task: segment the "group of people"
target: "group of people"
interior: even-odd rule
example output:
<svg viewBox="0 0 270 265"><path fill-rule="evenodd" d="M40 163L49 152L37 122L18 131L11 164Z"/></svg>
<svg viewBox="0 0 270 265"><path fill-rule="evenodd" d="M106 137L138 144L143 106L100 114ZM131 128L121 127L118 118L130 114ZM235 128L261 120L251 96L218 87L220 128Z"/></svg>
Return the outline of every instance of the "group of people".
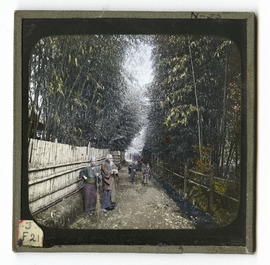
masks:
<svg viewBox="0 0 270 265"><path fill-rule="evenodd" d="M101 166L97 166L95 157L92 157L90 163L90 167L86 167L80 171L80 177L84 179L84 185L83 189L84 195L84 208L85 212L92 212L96 210L97 200L99 200L98 196L99 194L99 187L102 187L102 191L101 208L103 212L111 211L116 207L115 198L116 189L115 186L115 179L118 175L118 167L114 164L112 155L108 154L104 162Z"/></svg>
<svg viewBox="0 0 270 265"><path fill-rule="evenodd" d="M80 176L84 181L83 194L84 192L84 208L85 212L90 213L96 211L97 201L99 204L99 191L101 190L102 194L101 203L101 208L103 212L112 211L116 206L116 181L118 177L118 167L114 164L112 155L108 154L103 164L99 166L95 163L97 162L95 157L91 157L90 166L83 168L80 172ZM128 168L131 180L131 183L135 183L138 170L139 171L143 171L142 183L147 185L151 177L151 172L149 164L142 170L142 160L139 161L134 161Z"/></svg>
<svg viewBox="0 0 270 265"><path fill-rule="evenodd" d="M137 172L143 171L142 178L142 184L144 185L148 184L150 179L151 179L151 171L149 163L147 163L145 168L142 171L142 161L141 159L137 161L133 161L128 167L128 171L130 176L130 180L133 185L136 182Z"/></svg>

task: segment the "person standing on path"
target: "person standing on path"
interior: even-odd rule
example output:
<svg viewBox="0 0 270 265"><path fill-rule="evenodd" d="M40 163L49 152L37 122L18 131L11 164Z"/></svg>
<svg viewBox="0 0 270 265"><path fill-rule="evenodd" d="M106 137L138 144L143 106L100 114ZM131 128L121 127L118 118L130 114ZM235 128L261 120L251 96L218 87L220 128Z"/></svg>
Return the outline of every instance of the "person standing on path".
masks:
<svg viewBox="0 0 270 265"><path fill-rule="evenodd" d="M91 212L96 210L97 196L97 186L98 178L100 174L100 169L96 165L96 161L95 157L91 157L90 167L86 167L80 171L80 175L84 180L84 185L83 189L84 197L84 211L87 213Z"/></svg>
<svg viewBox="0 0 270 265"><path fill-rule="evenodd" d="M146 167L143 171L143 182L144 186L146 184L148 184L148 183L151 178L151 171L149 163L147 163Z"/></svg>
<svg viewBox="0 0 270 265"><path fill-rule="evenodd" d="M137 170L137 161L134 161L131 166L131 171L130 175L131 179L131 183L134 184L136 180Z"/></svg>
<svg viewBox="0 0 270 265"><path fill-rule="evenodd" d="M108 154L104 163L102 164L101 169L102 180L103 188L102 205L102 209L105 213L109 210L113 210L115 206L115 203L112 203L112 194L115 198L115 186L113 174L117 171L117 168L113 162L112 154ZM112 193L113 190L113 195Z"/></svg>
<svg viewBox="0 0 270 265"><path fill-rule="evenodd" d="M116 193L117 181L119 178L118 173L118 169L114 162L113 163L113 158L111 154L107 157L109 157L111 169L112 171L112 177L113 181L112 182L112 190L111 199L113 207L117 206L116 205Z"/></svg>

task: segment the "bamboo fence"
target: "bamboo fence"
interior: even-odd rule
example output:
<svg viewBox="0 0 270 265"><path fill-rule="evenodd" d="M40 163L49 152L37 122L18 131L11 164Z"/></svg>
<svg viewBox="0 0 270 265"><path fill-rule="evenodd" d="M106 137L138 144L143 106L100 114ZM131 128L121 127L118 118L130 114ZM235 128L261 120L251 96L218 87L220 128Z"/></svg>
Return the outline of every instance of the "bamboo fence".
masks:
<svg viewBox="0 0 270 265"><path fill-rule="evenodd" d="M89 164L91 157L95 157L97 161L97 165L101 165L104 161L107 154L111 153L113 155L114 161L117 164L121 163L123 156L123 152L115 151L110 152L110 149L99 149L88 147L80 147L34 139L30 139L28 153L28 165L29 207L32 214L34 214L46 209L67 197L77 192L81 189L83 184L81 179L79 177L79 171L83 168L90 165Z"/></svg>

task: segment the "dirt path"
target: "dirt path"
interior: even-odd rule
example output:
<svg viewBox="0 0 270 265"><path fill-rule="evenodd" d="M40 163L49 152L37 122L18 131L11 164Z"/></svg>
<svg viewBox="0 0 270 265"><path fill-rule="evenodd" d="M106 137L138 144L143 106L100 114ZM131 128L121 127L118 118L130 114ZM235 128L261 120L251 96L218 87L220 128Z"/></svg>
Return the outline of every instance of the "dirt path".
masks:
<svg viewBox="0 0 270 265"><path fill-rule="evenodd" d="M77 229L158 229L192 229L194 227L190 221L181 216L181 212L173 200L169 198L161 188L152 182L145 186L141 184L141 175L138 175L135 184L131 184L126 166L119 171L119 183L116 189L117 189L117 205L115 209L106 213L101 212L97 218L96 213L91 214L83 214L76 219L77 220L70 225L70 228Z"/></svg>

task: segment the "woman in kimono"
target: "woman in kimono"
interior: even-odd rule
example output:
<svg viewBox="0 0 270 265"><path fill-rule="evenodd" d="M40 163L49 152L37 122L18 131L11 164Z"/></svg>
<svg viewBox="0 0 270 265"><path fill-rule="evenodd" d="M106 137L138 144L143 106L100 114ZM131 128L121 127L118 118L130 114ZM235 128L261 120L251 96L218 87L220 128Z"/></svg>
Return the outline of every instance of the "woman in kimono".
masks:
<svg viewBox="0 0 270 265"><path fill-rule="evenodd" d="M104 163L101 167L101 171L103 187L102 205L102 209L105 213L109 210L113 210L115 207L115 200L116 194L114 178L114 174L118 173L118 172L117 168L113 162L112 154L108 154L106 159ZM114 202L111 201L113 200Z"/></svg>
<svg viewBox="0 0 270 265"><path fill-rule="evenodd" d="M92 159L91 157L90 167L85 167L85 168L81 170L80 175L84 180L84 185L83 189L84 195L84 209L86 213L91 212L96 210L97 196L97 183L100 172L99 167L96 166L96 160L94 156Z"/></svg>

